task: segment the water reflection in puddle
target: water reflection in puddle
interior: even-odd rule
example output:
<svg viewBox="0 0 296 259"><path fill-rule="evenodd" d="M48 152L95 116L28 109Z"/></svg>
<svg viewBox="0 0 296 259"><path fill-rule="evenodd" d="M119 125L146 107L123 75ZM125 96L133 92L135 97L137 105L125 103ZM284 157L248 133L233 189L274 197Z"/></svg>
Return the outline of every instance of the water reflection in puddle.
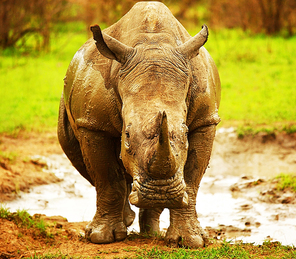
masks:
<svg viewBox="0 0 296 259"><path fill-rule="evenodd" d="M224 176L216 177L205 176L202 181L201 187L197 199L197 210L202 227L211 226L209 227L218 228L222 225L228 226L231 225L243 229L248 228L252 230L242 237L242 232L227 235L230 240L241 240L244 242L254 242L258 244L269 238L274 241L279 241L285 245L296 245L296 209L295 205L283 204L270 204L259 202L255 202L243 197L234 197L229 189L230 186L238 181L239 177ZM20 209L26 209L32 215L36 213L45 214L49 216L60 215L68 219L69 222L86 221L90 221L95 213L96 196L95 189L76 171L72 167L65 156L53 155L46 159L49 165L49 171L54 173L65 181L59 183L39 186L32 189L30 193L22 193L22 198L8 203L7 206L13 211ZM161 214L160 225L161 229L166 229L169 225L169 212L167 209ZM129 229L130 231L134 230L139 232L138 217ZM133 206L132 209L138 214L138 209Z"/></svg>

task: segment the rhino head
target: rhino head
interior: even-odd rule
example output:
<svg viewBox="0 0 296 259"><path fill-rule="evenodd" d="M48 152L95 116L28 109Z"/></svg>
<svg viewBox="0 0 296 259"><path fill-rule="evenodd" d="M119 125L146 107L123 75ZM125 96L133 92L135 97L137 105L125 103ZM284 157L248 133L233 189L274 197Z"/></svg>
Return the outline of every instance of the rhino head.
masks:
<svg viewBox="0 0 296 259"><path fill-rule="evenodd" d="M184 167L186 162L189 143L187 138L188 130L186 123L190 90L190 83L192 79L190 63L190 59L198 55L200 47L207 41L208 31L206 26L194 37L183 44L175 47L170 42L165 40L156 44L154 40L145 40L134 47L128 46L108 35L101 32L100 27L96 25L91 28L97 48L104 57L118 61L119 68L117 86L122 105L121 114L123 122L121 144L121 158L126 170L133 178L133 186L129 199L131 203L142 208L164 207L169 208L179 208L188 206L188 196L186 192L186 185L184 179Z"/></svg>

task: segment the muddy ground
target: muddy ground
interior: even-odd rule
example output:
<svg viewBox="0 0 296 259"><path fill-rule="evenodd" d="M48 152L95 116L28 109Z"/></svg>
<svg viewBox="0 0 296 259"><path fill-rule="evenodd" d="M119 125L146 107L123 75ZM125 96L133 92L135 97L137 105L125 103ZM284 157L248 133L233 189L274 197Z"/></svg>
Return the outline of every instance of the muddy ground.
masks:
<svg viewBox="0 0 296 259"><path fill-rule="evenodd" d="M229 186L234 195L248 196L251 201L259 200L263 202L295 205L295 194L288 191L284 193L277 190L275 180L267 181L280 173L296 173L296 134L279 133L270 135L262 133L254 137L246 137L242 139L238 139L233 129L219 129L215 142L210 167L207 171L207 177L223 177L229 174L239 176L239 181ZM84 228L87 222L72 223L61 217L51 217L36 215L34 217L41 217L48 221L50 237L42 235L34 229L29 229L18 226L12 221L0 218L0 258L27 257L35 254L58 253L73 255L100 256L107 258L132 256L141 248L149 249L157 245L164 246L164 241L160 238L135 237L132 233L127 240L113 244L103 245L92 245L84 239ZM23 192L30 192L32 186L51 183L63 181L55 175L45 170L48 165L42 158L53 154L62 155L63 153L58 143L55 132L43 133L26 133L19 134L17 138L1 135L0 140L0 202L7 202L19 198ZM216 228L207 228L211 238L218 239L226 238L230 233L251 234L247 226L257 222L245 221L246 228L238 228L231 226L220 226ZM248 210L248 207L242 209ZM275 213L275 221L277 216Z"/></svg>

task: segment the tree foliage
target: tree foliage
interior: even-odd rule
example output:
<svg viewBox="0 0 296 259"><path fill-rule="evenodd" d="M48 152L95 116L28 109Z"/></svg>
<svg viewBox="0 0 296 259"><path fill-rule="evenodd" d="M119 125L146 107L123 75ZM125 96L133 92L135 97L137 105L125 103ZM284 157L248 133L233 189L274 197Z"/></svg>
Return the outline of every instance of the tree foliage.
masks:
<svg viewBox="0 0 296 259"><path fill-rule="evenodd" d="M237 0L233 1L227 0L211 0L209 5L210 17L210 22L217 27L226 27L228 28L239 27L245 30L250 30L256 33L265 33L270 35L277 34L285 29L291 37L296 31L296 0Z"/></svg>
<svg viewBox="0 0 296 259"><path fill-rule="evenodd" d="M122 17L138 0L71 0L32 0L28 1L20 0L0 0L0 48L5 48L13 46L27 35L32 34L39 35L42 41L39 45L41 49L49 50L51 32L54 24L61 21L78 20L84 22L88 29L91 24L96 23L104 24L107 26L112 24ZM162 0L172 11L174 15L183 23L185 22L198 25L202 22L207 22L213 27L219 28L223 27L230 28L239 27L245 30L250 30L256 33L277 34L284 31L290 36L296 33L296 0ZM76 6L76 12L71 12L73 6Z"/></svg>
<svg viewBox="0 0 296 259"><path fill-rule="evenodd" d="M199 11L198 6L204 6L207 12L205 16L210 24L218 28L225 27L230 28L239 27L245 30L250 30L256 33L265 33L270 35L277 34L285 29L291 37L296 31L296 0L212 0L208 1L204 0L162 0L166 5L170 7L177 19L183 22L190 20L191 23L199 23ZM110 0L106 1L100 0L76 0L83 4L85 11L83 15L87 26L96 21L109 25L115 22L127 12L137 1L133 0L119 1L121 0ZM195 15L190 15L191 12Z"/></svg>
<svg viewBox="0 0 296 259"><path fill-rule="evenodd" d="M58 20L62 12L67 7L67 0L32 0L28 1L20 0L0 0L0 48L5 48L14 46L22 38L29 34L37 34L41 36L42 40L41 47L46 50L49 50L49 43L52 24Z"/></svg>

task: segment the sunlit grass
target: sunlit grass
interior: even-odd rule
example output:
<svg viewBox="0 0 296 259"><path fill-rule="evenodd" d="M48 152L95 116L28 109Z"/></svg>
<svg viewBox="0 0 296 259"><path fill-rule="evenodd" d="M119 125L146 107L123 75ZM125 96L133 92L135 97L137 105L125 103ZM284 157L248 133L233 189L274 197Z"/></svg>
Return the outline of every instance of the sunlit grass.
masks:
<svg viewBox="0 0 296 259"><path fill-rule="evenodd" d="M295 124L296 120L296 71L294 68L296 64L296 60L294 54L296 51L296 37L286 39L281 37L270 37L263 35L252 36L237 30L234 31L228 30L217 32L211 32L206 47L214 59L218 67L221 79L222 91L222 97L220 111L220 115L223 121L228 124L234 121L238 122L242 125L246 125L257 126L262 124L267 126L274 125L279 128L286 127L290 124Z"/></svg>
<svg viewBox="0 0 296 259"><path fill-rule="evenodd" d="M293 190L291 191L296 192L296 174L286 174L282 173L275 178L279 180L278 181L277 186L278 190L284 191L288 189Z"/></svg>
<svg viewBox="0 0 296 259"><path fill-rule="evenodd" d="M52 52L48 54L42 53L39 54L33 53L25 55L15 51L2 51L0 61L0 80L1 84L0 91L0 108L1 112L0 121L0 132L11 132L18 129L35 130L43 130L49 128L56 127L58 114L59 101L63 87L63 80L68 66L73 56L82 44L87 40L86 33L76 32L77 33L66 32L68 33L57 34L52 40Z"/></svg>
<svg viewBox="0 0 296 259"><path fill-rule="evenodd" d="M265 242L261 245L257 246L252 244L245 244L239 243L234 245L227 242L223 242L223 243L214 247L208 247L201 249L196 250L188 249L176 249L169 251L163 250L160 248L156 247L150 250L142 249L138 254L138 258L171 258L169 259L178 258L218 258L238 258L242 259L257 258L292 258L296 255L294 247L287 246L283 246L278 242Z"/></svg>
<svg viewBox="0 0 296 259"><path fill-rule="evenodd" d="M44 221L43 219L35 219L25 210L18 210L14 213L10 212L9 208L6 207L1 204L0 205L0 218L6 219L14 222L17 226L29 229L34 228L38 230L43 237L47 237L51 238L54 236L48 232L47 231L47 226L48 226Z"/></svg>

